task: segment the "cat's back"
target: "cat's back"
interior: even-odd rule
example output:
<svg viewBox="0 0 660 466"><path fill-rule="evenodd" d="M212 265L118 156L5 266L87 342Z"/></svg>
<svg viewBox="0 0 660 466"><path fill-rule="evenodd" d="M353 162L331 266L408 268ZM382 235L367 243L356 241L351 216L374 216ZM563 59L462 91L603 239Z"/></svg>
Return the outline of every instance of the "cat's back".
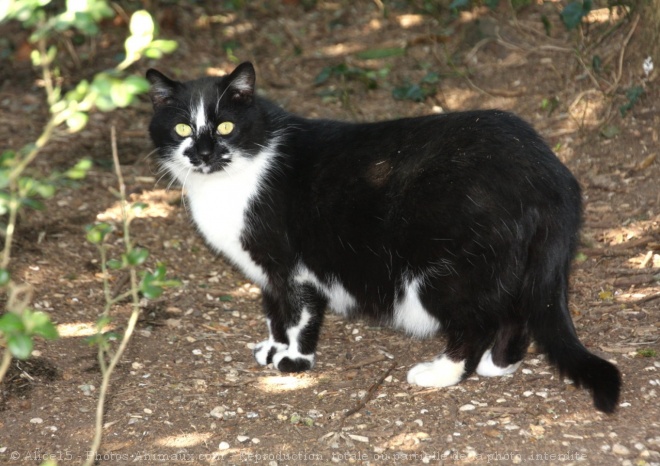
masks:
<svg viewBox="0 0 660 466"><path fill-rule="evenodd" d="M442 198L452 201L452 197L503 197L516 201L522 196L531 201L551 198L560 203L579 203L579 187L573 176L531 126L519 117L501 110L478 110L400 119L371 123L348 123L325 120L306 120L298 125L287 149L292 155L292 161L298 185L309 190L311 199L335 195L338 202L348 203L376 198L398 202L410 196L413 202Z"/></svg>

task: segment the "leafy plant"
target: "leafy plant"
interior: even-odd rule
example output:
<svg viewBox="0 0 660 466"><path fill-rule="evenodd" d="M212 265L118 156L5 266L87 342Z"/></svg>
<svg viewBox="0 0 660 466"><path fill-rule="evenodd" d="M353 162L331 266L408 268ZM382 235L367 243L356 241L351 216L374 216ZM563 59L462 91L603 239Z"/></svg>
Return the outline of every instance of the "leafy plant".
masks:
<svg viewBox="0 0 660 466"><path fill-rule="evenodd" d="M108 239L116 229L110 223L99 223L87 227L86 239L97 247L101 257L101 264L105 302L104 310L96 324L97 333L87 342L98 346L97 356L102 375L102 379L97 406L94 438L85 465L93 464L102 440L104 410L105 402L112 373L127 347L136 325L140 312L140 296L150 299L158 298L166 287L178 286L181 282L167 278L165 265L159 263L153 272L143 268L150 254L147 249L133 246L130 233L130 224L135 214L147 206L143 203L139 202L128 205L125 186L121 172L115 138L114 126L112 132L113 161L119 186L119 199L122 215L122 238L124 249L119 259L108 259ZM132 311L124 333L120 336L113 332L103 331L111 321L110 312L114 305L130 298ZM129 279L128 289L114 296L111 289L110 269L128 273ZM115 350L111 344L114 340L119 342Z"/></svg>
<svg viewBox="0 0 660 466"><path fill-rule="evenodd" d="M628 101L620 107L620 112L622 116L625 116L629 110L633 107L645 92L644 88L641 86L634 86L628 89L627 89L625 94Z"/></svg>
<svg viewBox="0 0 660 466"><path fill-rule="evenodd" d="M574 0L564 7L560 14L561 19L566 28L570 30L574 29L581 24L583 18L588 15L592 8L592 0L582 0L580 1Z"/></svg>
<svg viewBox="0 0 660 466"><path fill-rule="evenodd" d="M428 72L419 83L415 83L407 82L400 86L394 88L392 92L393 97L398 100L409 100L417 102L422 102L428 97L435 94L436 90L436 84L441 80L437 72Z"/></svg>
<svg viewBox="0 0 660 466"><path fill-rule="evenodd" d="M389 72L389 68L383 68L379 70L371 70L359 67L350 66L345 63L341 63L336 65L324 67L314 80L314 84L317 86L324 84L332 78L339 78L343 80L357 81L363 83L367 89L374 89L378 87L378 80L387 76Z"/></svg>
<svg viewBox="0 0 660 466"><path fill-rule="evenodd" d="M65 172L38 177L28 169L60 126L65 126L71 134L82 130L88 122L89 112L94 110L109 111L130 105L137 95L148 90L148 83L144 78L126 74L126 69L143 56L157 58L176 49L176 42L155 39L156 29L151 15L142 9L131 16L129 27L130 33L124 44L125 56L114 68L97 74L90 81L82 80L65 93L59 81L58 52L56 35L68 30L75 30L80 34L88 36L99 34L99 22L116 14L107 0L67 1L64 11L57 12L60 4L50 5L51 0L11 0L0 3L0 22L17 21L31 32L29 40L34 48L31 54L32 64L41 70L50 116L38 138L33 142L17 150L7 149L0 156L0 228L4 237L4 245L0 262L0 287L8 296L4 314L0 319L0 347L6 347L0 366L0 382L8 369L12 356L23 359L30 356L34 337L57 338L57 332L46 314L32 311L29 306L32 290L26 285L18 285L12 281L10 273L11 251L19 212L26 208L44 209L43 200L53 196L57 187L67 180L82 180L92 164L88 159L81 160Z"/></svg>

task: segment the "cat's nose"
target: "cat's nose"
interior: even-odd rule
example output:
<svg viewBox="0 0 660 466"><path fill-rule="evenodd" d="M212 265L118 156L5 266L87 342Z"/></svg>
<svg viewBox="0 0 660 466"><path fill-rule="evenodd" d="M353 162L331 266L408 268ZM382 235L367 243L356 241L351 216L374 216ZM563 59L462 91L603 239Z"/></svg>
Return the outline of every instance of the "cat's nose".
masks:
<svg viewBox="0 0 660 466"><path fill-rule="evenodd" d="M200 139L196 146L198 156L205 162L208 163L214 151L213 141L208 140L204 139Z"/></svg>

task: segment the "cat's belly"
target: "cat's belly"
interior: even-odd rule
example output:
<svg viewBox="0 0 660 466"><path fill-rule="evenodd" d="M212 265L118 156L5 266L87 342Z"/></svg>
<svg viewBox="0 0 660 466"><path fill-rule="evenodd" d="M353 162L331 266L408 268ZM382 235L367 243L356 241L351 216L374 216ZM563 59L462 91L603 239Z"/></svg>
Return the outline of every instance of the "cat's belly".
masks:
<svg viewBox="0 0 660 466"><path fill-rule="evenodd" d="M412 336L420 338L425 338L435 335L441 328L439 320L429 313L421 303L419 295L420 278L407 280L403 293L395 298L391 305L387 303L378 303L386 308L381 310L381 317L390 322L391 326ZM346 317L360 312L357 300L341 283L336 277L325 283L301 263L298 267L294 276L294 281L300 284L306 283L312 285L328 299L328 307L339 315ZM388 320L388 309L394 309Z"/></svg>

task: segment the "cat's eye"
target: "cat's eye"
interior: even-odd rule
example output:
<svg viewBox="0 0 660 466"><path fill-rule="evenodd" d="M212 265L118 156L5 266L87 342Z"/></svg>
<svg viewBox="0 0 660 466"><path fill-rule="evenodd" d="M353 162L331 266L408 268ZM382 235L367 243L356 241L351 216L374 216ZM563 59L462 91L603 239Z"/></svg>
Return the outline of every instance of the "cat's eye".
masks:
<svg viewBox="0 0 660 466"><path fill-rule="evenodd" d="M221 135L225 136L229 134L233 131L234 127L234 123L226 121L219 124L217 128L217 132Z"/></svg>
<svg viewBox="0 0 660 466"><path fill-rule="evenodd" d="M187 137L191 135L192 133L192 129L189 125L182 123L175 125L175 132L181 137Z"/></svg>

